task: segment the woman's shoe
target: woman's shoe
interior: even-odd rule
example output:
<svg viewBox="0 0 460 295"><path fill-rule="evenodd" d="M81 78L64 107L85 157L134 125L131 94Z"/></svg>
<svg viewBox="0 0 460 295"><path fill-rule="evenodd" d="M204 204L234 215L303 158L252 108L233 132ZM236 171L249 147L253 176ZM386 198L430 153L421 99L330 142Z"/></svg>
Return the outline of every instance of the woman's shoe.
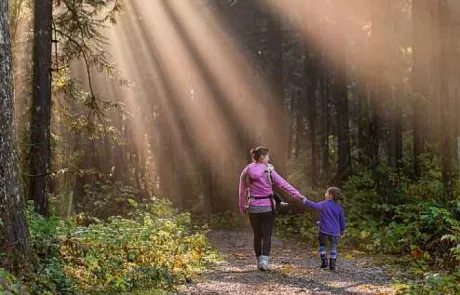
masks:
<svg viewBox="0 0 460 295"><path fill-rule="evenodd" d="M259 270L264 271L265 271L269 270L270 266L269 265L269 257L264 255L263 255L258 258L260 258L259 263Z"/></svg>

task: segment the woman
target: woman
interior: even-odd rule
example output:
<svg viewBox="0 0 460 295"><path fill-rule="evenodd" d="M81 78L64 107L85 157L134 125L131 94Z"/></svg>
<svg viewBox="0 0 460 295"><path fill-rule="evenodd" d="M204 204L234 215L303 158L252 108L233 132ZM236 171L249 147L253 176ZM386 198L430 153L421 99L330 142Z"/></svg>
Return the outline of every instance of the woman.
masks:
<svg viewBox="0 0 460 295"><path fill-rule="evenodd" d="M269 257L271 246L271 240L273 225L275 218L275 201L276 195L274 195L273 186L275 185L288 193L292 196L303 201L306 199L302 194L288 183L275 171L273 166L269 164L269 149L265 147L257 147L251 151L253 162L246 167L243 171L240 178L240 190L239 195L240 211L243 215L248 212L254 235L254 249L257 259L257 265L258 269L264 271L269 269ZM281 202L281 205L286 205L286 203Z"/></svg>

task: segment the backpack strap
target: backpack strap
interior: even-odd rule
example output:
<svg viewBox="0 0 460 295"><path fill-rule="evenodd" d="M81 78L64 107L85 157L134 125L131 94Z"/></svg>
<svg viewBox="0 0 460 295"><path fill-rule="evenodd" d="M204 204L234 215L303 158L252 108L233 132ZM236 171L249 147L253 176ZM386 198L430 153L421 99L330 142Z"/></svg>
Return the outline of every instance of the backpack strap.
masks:
<svg viewBox="0 0 460 295"><path fill-rule="evenodd" d="M279 195L275 193L275 184L272 175L273 170L274 172L274 166L270 164L268 164L266 169L265 172L267 174L267 178L272 187L273 191L273 200L279 203L284 202L284 201Z"/></svg>
<svg viewBox="0 0 460 295"><path fill-rule="evenodd" d="M246 169L244 180L244 181L246 185L246 204L249 205L251 196L250 191L250 187L251 181Z"/></svg>
<svg viewBox="0 0 460 295"><path fill-rule="evenodd" d="M273 194L271 196L254 198L252 199L270 199L270 201L272 209L272 213L276 216L276 211L275 202L283 202L282 198L276 194L275 193L273 189ZM275 185L272 176L272 171L274 171L274 166L270 164L268 164L266 168L265 172L267 179L274 190ZM247 199L247 203L249 206L251 197L250 191L250 187L251 181L249 175L246 173L244 180L246 184L247 188L247 193L246 191Z"/></svg>
<svg viewBox="0 0 460 295"><path fill-rule="evenodd" d="M267 178L272 187L273 188L275 184L274 183L272 176L272 171L274 171L274 166L270 164L268 164L265 171Z"/></svg>

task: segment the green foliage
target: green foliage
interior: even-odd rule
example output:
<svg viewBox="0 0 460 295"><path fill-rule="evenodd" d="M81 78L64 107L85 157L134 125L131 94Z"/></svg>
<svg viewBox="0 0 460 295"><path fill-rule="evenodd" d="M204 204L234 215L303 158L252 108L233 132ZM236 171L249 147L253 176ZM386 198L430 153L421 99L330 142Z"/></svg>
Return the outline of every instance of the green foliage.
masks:
<svg viewBox="0 0 460 295"><path fill-rule="evenodd" d="M373 237L375 247L388 253L399 254L404 254L409 253L417 260L423 258L434 263L442 263L447 267L454 259L452 253L449 249L454 246L455 236L460 236L458 216L454 212L460 208L455 208L458 204L452 203L451 205L453 210L441 207L430 202L421 202L423 203L393 206L385 205L378 205L374 206L375 209L388 215L392 214L392 220L383 220L380 225L384 228L384 232L376 233Z"/></svg>
<svg viewBox="0 0 460 295"><path fill-rule="evenodd" d="M109 23L115 24L117 15L123 10L122 0L63 0L56 3L53 15L53 33L59 45L59 49L53 62L56 69L53 75L53 87L55 94L62 94L69 102L68 106L78 103L80 110L82 105L88 113L84 115L78 113L73 112L61 106L60 111L63 116L73 118L73 122L70 127L85 126L91 135L101 126L97 123L98 119L101 124L109 123L104 121L101 115L110 108L120 105L107 99L103 99L95 90L93 70L106 73L111 78L116 78L123 87L129 85L129 81L118 74L115 65L110 62L110 56L107 49L108 45L108 38L103 34ZM77 60L83 61L88 81L88 91L83 91L79 80L71 77L70 64Z"/></svg>
<svg viewBox="0 0 460 295"><path fill-rule="evenodd" d="M413 276L413 281L401 285L401 294L459 294L460 236L460 199L450 201L446 198L438 157L424 155L422 158L423 174L419 180L415 181L411 179L402 171L395 172L386 166L380 166L371 171L362 170L350 178L342 188L345 196L344 204L347 220L347 234L342 243L358 249L385 254L397 255L398 259ZM310 242L316 241L317 227L315 223L317 213L309 214L278 216L276 229L279 234L297 237Z"/></svg>
<svg viewBox="0 0 460 295"><path fill-rule="evenodd" d="M54 15L54 29L59 36L63 49L62 62L66 64L72 61L82 58L91 66L102 69L112 70L104 47L107 43L108 38L104 36L102 29L106 28L106 23L116 23L116 15L124 9L120 0L77 0L75 1L63 0L58 2Z"/></svg>
<svg viewBox="0 0 460 295"><path fill-rule="evenodd" d="M35 258L34 268L32 272L25 275L25 280L30 289L33 294L55 294L56 289L63 294L70 294L77 284L67 277L64 271L64 262L61 258L60 253L61 241L61 237L66 236L73 228L73 224L54 217L46 218L38 214L34 209L32 201L28 208L28 220L31 237L31 240Z"/></svg>
<svg viewBox="0 0 460 295"><path fill-rule="evenodd" d="M168 289L200 270L207 259L203 254L209 250L206 240L202 234L189 234L190 216L186 214L172 214L168 216L156 213L155 209L162 211L169 210L158 203L144 211L137 211L133 213L134 219L125 219L118 217L111 217L107 223L91 225L87 228L77 228L75 232L65 240L61 249L61 254L70 270L69 275L79 282L84 290L90 293L105 291L117 294L146 286L158 287Z"/></svg>
<svg viewBox="0 0 460 295"><path fill-rule="evenodd" d="M316 238L318 234L318 228L316 224L315 220L312 214L290 214L288 215L278 215L276 221L276 228L275 226L276 233L282 236L289 237L300 238L304 240L309 242L313 242L317 240Z"/></svg>
<svg viewBox="0 0 460 295"><path fill-rule="evenodd" d="M425 273L424 277L420 280L414 281L398 286L398 290L397 294L412 295L436 295L440 294L447 295L453 295L460 294L460 284L458 283L460 280L460 271L459 269L453 274L437 273L429 272Z"/></svg>
<svg viewBox="0 0 460 295"><path fill-rule="evenodd" d="M364 172L351 178L344 188L347 199L345 204L349 226L347 241L353 241L354 247L390 254L398 255L405 265L410 265L410 269L416 280L405 285L401 289L401 294L458 294L458 287L460 256L460 199L448 201L443 185L439 162L435 157L424 156L422 162L424 166L424 173L418 181L411 180L401 172L397 173L385 167L381 167L371 172ZM383 190L374 179L382 180L378 175L385 175L388 182L384 184L392 189Z"/></svg>
<svg viewBox="0 0 460 295"><path fill-rule="evenodd" d="M18 279L14 277L11 273L2 268L0 268L0 294L11 295L21 295L28 294L28 293L24 285L21 284Z"/></svg>
<svg viewBox="0 0 460 295"><path fill-rule="evenodd" d="M214 229L241 229L248 228L247 220L246 216L242 216L241 214L234 212L226 211L228 212L213 214L208 218L206 220L210 227Z"/></svg>
<svg viewBox="0 0 460 295"><path fill-rule="evenodd" d="M393 203L383 202L377 191L371 173L365 173L352 177L344 188L347 197L346 206L347 217L349 226L349 235L356 241L356 245L364 246L367 250L374 249L393 254L411 254L416 261L422 258L431 265L450 267L454 264L454 254L457 250L458 241L456 237L460 235L459 227L460 223L460 201L444 202L442 185L439 181L440 175L432 171L430 175L425 175L419 182L413 182L397 174L390 173L389 179L394 188Z"/></svg>
<svg viewBox="0 0 460 295"><path fill-rule="evenodd" d="M105 219L114 215L127 215L129 211L133 209L133 204L143 201L139 197L139 193L137 189L129 186L125 186L122 182L98 181L92 184L86 184L84 187L84 194L81 199L77 201L76 208L77 212L84 212L92 216Z"/></svg>
<svg viewBox="0 0 460 295"><path fill-rule="evenodd" d="M81 226L82 215L67 221L55 218L44 218L29 210L30 229L36 259L33 271L25 275L22 279L32 294L131 294L140 290L174 290L174 286L200 273L208 263L215 259L215 254L211 249L204 235L199 232L193 232L189 213L178 213L168 202L157 200L148 204L139 204L131 200L131 210L126 218L114 216L103 222L93 217L89 226Z"/></svg>

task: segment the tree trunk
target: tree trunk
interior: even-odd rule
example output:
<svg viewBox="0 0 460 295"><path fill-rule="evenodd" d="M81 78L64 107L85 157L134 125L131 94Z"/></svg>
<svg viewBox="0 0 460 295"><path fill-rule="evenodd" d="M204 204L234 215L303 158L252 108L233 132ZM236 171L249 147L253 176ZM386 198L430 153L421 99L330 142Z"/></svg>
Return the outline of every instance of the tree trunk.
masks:
<svg viewBox="0 0 460 295"><path fill-rule="evenodd" d="M371 119L369 125L369 141L368 156L370 160L370 168L375 169L379 165L380 161L379 155L380 145L380 140L381 118L381 112L380 101L378 95L378 89L375 88L375 85L367 85L372 89L369 89L369 94Z"/></svg>
<svg viewBox="0 0 460 295"><path fill-rule="evenodd" d="M387 146L388 163L394 170L400 166L402 158L402 116L401 104L398 98L399 90L394 89L396 84L391 77L395 72L395 67L386 61L393 59L398 54L392 41L387 41L387 36L392 36L396 34L395 27L395 19L399 18L395 11L394 7L398 5L395 0L387 0L376 5L372 12L372 30L370 55L375 55L378 51L378 56L372 69L373 82L376 88L375 93L376 97L373 97L379 110L380 125L381 129L378 135L382 143L387 143L381 147Z"/></svg>
<svg viewBox="0 0 460 295"><path fill-rule="evenodd" d="M158 138L159 148L158 170L160 179L159 185L160 195L166 198L171 198L172 194L173 178L173 171L172 167L174 164L175 159L173 155L173 147L171 142L171 138L167 136L167 125L165 121L165 117L160 110L158 121L159 129L158 127L159 134Z"/></svg>
<svg viewBox="0 0 460 295"><path fill-rule="evenodd" d="M427 106L430 100L432 102L432 84L434 83L432 77L433 44L433 13L432 9L435 1L429 0L416 0L412 2L412 25L413 43L412 47L413 51L412 79L413 105L414 114L413 115L413 141L414 173L416 178L420 177L422 172L421 170L420 155L426 151L427 132L429 125L426 121L429 120Z"/></svg>
<svg viewBox="0 0 460 295"><path fill-rule="evenodd" d="M345 36L339 32L334 36L337 51L336 53L336 57L341 63L342 67L337 67L335 73L334 98L336 103L337 109L338 139L338 164L337 181L340 182L346 181L351 172L351 154L350 145L349 124L348 101L347 76L346 68L343 67L346 65L346 43Z"/></svg>
<svg viewBox="0 0 460 295"><path fill-rule="evenodd" d="M307 46L306 44L305 48L307 57L305 63L305 69L304 69L307 79L306 84L306 92L308 104L309 124L310 133L311 153L311 175L312 187L315 188L318 184L319 158L319 150L316 133L317 133L316 123L317 119L317 87L318 83L317 78L318 74L317 67L317 52L313 49L313 45Z"/></svg>
<svg viewBox="0 0 460 295"><path fill-rule="evenodd" d="M321 147L322 153L322 166L321 168L323 180L329 181L329 175L330 177L329 168L329 147L330 117L329 112L330 94L329 87L330 89L329 73L327 65L326 56L323 52L322 61L322 72L320 80L320 97L323 121L322 128L323 128L322 133Z"/></svg>
<svg viewBox="0 0 460 295"><path fill-rule="evenodd" d="M394 155L394 164L397 169L402 169L403 151L403 128L402 111L402 107L398 96L393 97L394 110L392 128L393 132L392 137L393 141Z"/></svg>
<svg viewBox="0 0 460 295"><path fill-rule="evenodd" d="M206 215L210 215L214 212L213 199L217 196L214 196L214 180L212 168L207 162L208 161L203 161L200 168L201 172L202 181L201 185L202 185L203 206L203 210Z"/></svg>
<svg viewBox="0 0 460 295"><path fill-rule="evenodd" d="M127 170L126 157L126 145L119 142L117 142L114 150L115 156L114 166L115 165L114 171L114 175L113 177L115 181L120 181L125 180ZM127 122L123 118L123 114L120 112L115 119L114 123L119 130L125 140L126 140L126 133L125 133Z"/></svg>
<svg viewBox="0 0 460 295"><path fill-rule="evenodd" d="M295 100L295 111L293 112L295 117L295 128L294 132L295 136L294 141L294 157L297 161L299 159L301 148L301 141L303 134L304 127L303 122L304 114L303 109L304 109L303 105L304 103L302 99L302 98L297 96Z"/></svg>
<svg viewBox="0 0 460 295"><path fill-rule="evenodd" d="M31 137L29 158L30 162L30 171L31 177L29 187L29 198L33 200L37 210L40 214L47 215L49 210L48 199L47 182L51 159L50 142L51 138L50 133L51 109L51 81L52 27L52 0L41 0L35 2L34 41L34 49L33 54L34 60L33 83L33 98L31 118Z"/></svg>
<svg viewBox="0 0 460 295"><path fill-rule="evenodd" d="M271 15L269 21L267 35L267 48L271 58L271 79L272 100L269 104L268 121L267 128L268 140L273 151L273 155L274 163L278 172L282 175L286 175L287 163L287 152L289 129L289 119L285 107L283 65L283 39L281 21L277 15Z"/></svg>
<svg viewBox="0 0 460 295"><path fill-rule="evenodd" d="M389 129L390 133L389 144L389 162L390 166L394 169L402 169L403 147L403 132L402 109L402 105L400 101L400 91L391 91L391 104L389 112Z"/></svg>
<svg viewBox="0 0 460 295"><path fill-rule="evenodd" d="M384 119L391 120L390 115L385 116L385 106L392 106L390 98L390 90L388 72L389 67L385 61L390 58L388 41L384 39L388 31L386 30L388 19L390 2L385 0L372 8L370 17L372 21L372 34L369 41L368 55L369 71L366 75L370 78L367 84L370 103L371 119L369 126L370 147L369 148L370 168L376 172L375 167L380 164L380 148L386 143L391 147L391 139L386 136L385 130L386 125ZM376 182L380 183L381 175L375 174L375 178ZM388 150L390 158L392 153L390 147ZM376 54L376 58L372 57Z"/></svg>
<svg viewBox="0 0 460 295"><path fill-rule="evenodd" d="M358 157L359 165L367 168L369 165L369 131L369 125L370 121L369 116L369 109L367 85L363 82L360 86L357 94L358 106L358 138L357 142L358 146Z"/></svg>
<svg viewBox="0 0 460 295"><path fill-rule="evenodd" d="M455 125L454 115L455 105L455 101L459 99L458 95L459 91L456 65L458 65L458 59L455 54L456 48L456 44L453 39L454 38L450 15L449 7L446 0L441 0L438 2L439 8L439 14L438 16L440 37L439 44L441 53L440 58L441 77L440 78L440 92L441 110L442 126L447 126L440 131L442 138L441 154L442 156L442 171L445 189L448 199L454 199L454 186L453 182L454 166L454 153L455 129L451 127Z"/></svg>
<svg viewBox="0 0 460 295"><path fill-rule="evenodd" d="M29 233L26 215L23 190L20 181L17 156L15 151L14 126L13 122L14 114L13 81L12 57L8 18L8 0L0 0L0 102L0 161L1 165L0 174L0 217L4 224L4 236L7 248L17 251L20 257L28 258L31 250L29 239Z"/></svg>

